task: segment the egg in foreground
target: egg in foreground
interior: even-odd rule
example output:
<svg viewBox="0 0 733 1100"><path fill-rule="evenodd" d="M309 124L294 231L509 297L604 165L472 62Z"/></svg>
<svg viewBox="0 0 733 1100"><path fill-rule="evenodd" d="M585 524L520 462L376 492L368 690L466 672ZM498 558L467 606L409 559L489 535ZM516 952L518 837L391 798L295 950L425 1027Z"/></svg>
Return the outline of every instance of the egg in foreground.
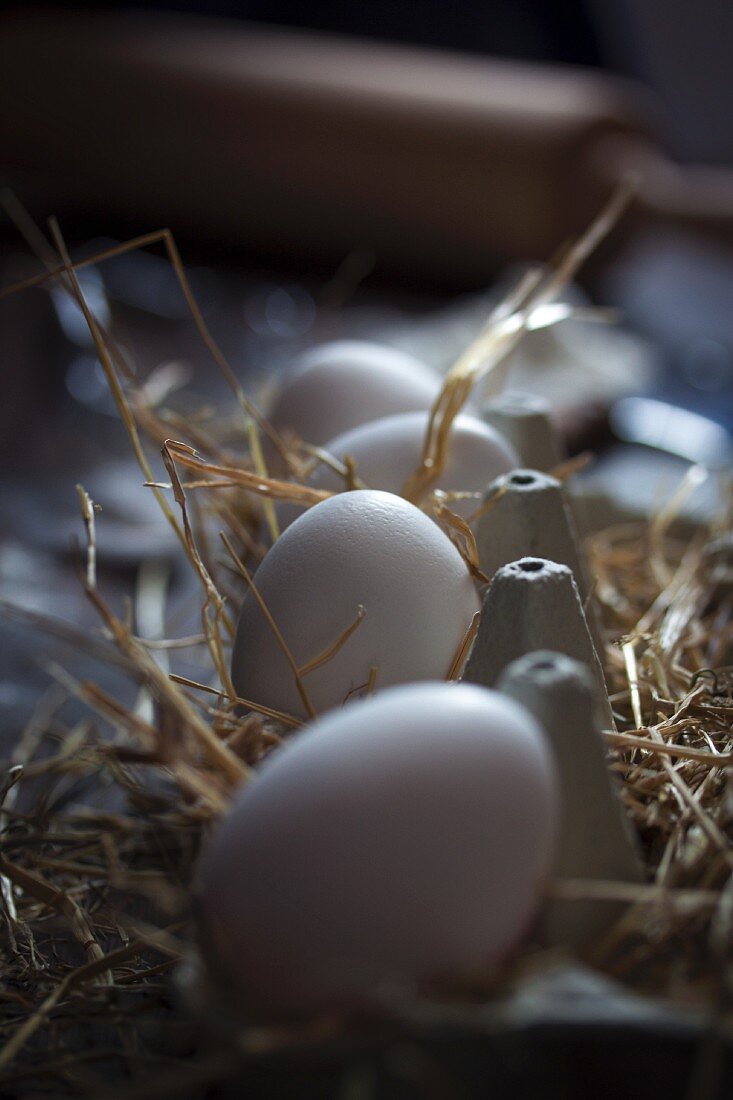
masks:
<svg viewBox="0 0 733 1100"><path fill-rule="evenodd" d="M371 1007L411 993L418 983L485 974L517 945L531 922L552 856L558 811L557 779L543 732L526 708L494 691L465 684L432 683L395 688L319 720L269 758L251 784L240 793L202 856L197 886L202 946L211 971L243 1007L288 1014Z"/></svg>
<svg viewBox="0 0 733 1100"><path fill-rule="evenodd" d="M313 507L297 519L271 548L255 574L253 582L300 669L328 650L356 620L360 606L365 610L362 621L330 659L302 677L316 715L364 692L371 675L378 690L390 685L445 677L480 604L467 566L448 538L424 513L402 498L383 492L362 490L338 494ZM239 697L297 717L309 717L290 665L253 593L248 591L242 603L232 655L231 676Z"/></svg>
<svg viewBox="0 0 733 1100"><path fill-rule="evenodd" d="M289 430L307 443L321 445L357 425L389 415L416 410L429 410L440 391L442 382L440 376L414 357L397 349L371 342L344 340L323 344L310 349L300 357L293 371L286 376L268 419L278 432Z"/></svg>

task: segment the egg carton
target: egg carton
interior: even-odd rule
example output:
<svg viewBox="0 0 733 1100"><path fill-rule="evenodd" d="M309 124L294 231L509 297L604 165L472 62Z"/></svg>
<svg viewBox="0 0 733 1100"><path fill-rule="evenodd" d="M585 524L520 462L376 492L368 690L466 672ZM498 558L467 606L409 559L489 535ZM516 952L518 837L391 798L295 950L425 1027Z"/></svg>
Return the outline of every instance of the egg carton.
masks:
<svg viewBox="0 0 733 1100"><path fill-rule="evenodd" d="M380 1100L422 1100L427 1097L473 1100L541 1097L545 1100L648 1100L651 1095L677 1100L699 1097L722 1100L733 1090L733 1047L711 1017L682 1006L671 1009L660 1002L633 993L587 967L572 963L559 963L549 971L527 979L511 997L471 1006L423 1003L392 1019L367 1021L343 1031L328 1020L309 1030L250 1028L223 1010L220 1002L205 998L190 966L179 971L179 993L198 1026L217 1035L227 1053L226 1071L216 1080L216 1096L224 1100L238 1100L244 1087L252 1100L268 1100L293 1095L309 1100L354 1096Z"/></svg>
<svg viewBox="0 0 733 1100"><path fill-rule="evenodd" d="M615 898L569 899L552 896L543 909L535 935L559 951L556 964L521 981L512 992L478 1005L416 1001L385 1019L356 1025L332 1038L286 1029L273 1038L225 1004L197 965L190 964L179 976L179 989L189 1011L205 1025L234 1040L242 1056L238 1071L255 1095L273 1095L297 1074L299 1095L328 1095L347 1081L367 1081L370 1096L485 1095L490 1081L492 1095L595 1096L648 1096L643 1066L654 1066L657 1085L669 1096L685 1096L700 1083L720 1090L733 1084L733 1053L707 1013L640 996L564 955L597 940L620 920L627 903ZM574 506L558 481L543 470L524 469L500 477L486 490L488 509L478 524L477 539L482 570L494 577L485 597L480 626L464 672L464 680L494 687L525 704L546 729L559 769L565 815L554 874L558 879L641 883L642 864L606 763L600 728L613 729L613 717L596 648L601 626L585 618L590 594L574 524ZM516 419L526 421L512 439L516 448L529 419L533 422L520 453L539 455L537 424L546 442L544 466L556 466L558 451L545 411L533 400ZM498 621L514 624L508 632L494 629Z"/></svg>

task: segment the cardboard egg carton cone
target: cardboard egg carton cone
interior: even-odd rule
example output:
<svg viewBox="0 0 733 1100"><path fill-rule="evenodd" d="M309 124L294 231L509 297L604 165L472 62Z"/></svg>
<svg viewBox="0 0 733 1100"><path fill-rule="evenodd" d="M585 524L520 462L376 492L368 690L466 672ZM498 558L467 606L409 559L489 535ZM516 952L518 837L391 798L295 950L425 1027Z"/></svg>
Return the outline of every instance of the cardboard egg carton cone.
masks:
<svg viewBox="0 0 733 1100"><path fill-rule="evenodd" d="M572 515L561 483L547 474L530 468L516 470L495 479L486 490L485 501L493 500L492 507L481 516L476 531L481 570L490 578L501 566L527 555L539 557L568 566L571 570L578 588L596 650L602 653L604 644L603 628L595 606L590 600L591 589Z"/></svg>
<svg viewBox="0 0 733 1100"><path fill-rule="evenodd" d="M509 665L498 682L499 690L522 703L533 713L547 733L558 770L561 793L561 821L553 876L558 880L582 880L635 883L643 881L643 869L631 827L605 759L605 748L599 727L595 686L586 666L560 653L547 651L528 654ZM626 903L607 899L582 897L582 889L576 898L550 897L542 914L540 932L546 943L579 948L605 933L623 914Z"/></svg>
<svg viewBox="0 0 733 1100"><path fill-rule="evenodd" d="M502 673L513 660L538 650L554 650L578 661L587 667L592 678L603 725L609 729L615 728L602 667L588 627L576 582L570 567L542 558L524 557L501 567L496 573L484 597L479 627L463 675L463 680L494 688Z"/></svg>
<svg viewBox="0 0 733 1100"><path fill-rule="evenodd" d="M529 394L508 392L487 401L481 410L483 418L513 445L520 457L522 464L528 468L543 471L553 470L564 458L562 443L550 417L550 405L543 398Z"/></svg>

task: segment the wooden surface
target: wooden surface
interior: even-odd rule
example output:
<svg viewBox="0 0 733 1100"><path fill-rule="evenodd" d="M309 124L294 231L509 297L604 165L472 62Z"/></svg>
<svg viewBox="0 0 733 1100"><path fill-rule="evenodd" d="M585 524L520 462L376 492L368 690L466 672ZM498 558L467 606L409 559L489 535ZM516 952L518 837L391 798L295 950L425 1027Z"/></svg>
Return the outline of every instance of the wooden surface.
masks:
<svg viewBox="0 0 733 1100"><path fill-rule="evenodd" d="M498 259L548 257L567 237L581 231L608 195L610 184L596 164L599 149L610 136L625 140L646 132L637 90L593 72L528 65L421 49L197 19L104 14L25 14L20 10L0 24L0 164L13 185L51 203L122 213L142 229L168 223L178 230L270 252L339 261L354 245L370 245L384 264L421 277L481 282Z"/></svg>

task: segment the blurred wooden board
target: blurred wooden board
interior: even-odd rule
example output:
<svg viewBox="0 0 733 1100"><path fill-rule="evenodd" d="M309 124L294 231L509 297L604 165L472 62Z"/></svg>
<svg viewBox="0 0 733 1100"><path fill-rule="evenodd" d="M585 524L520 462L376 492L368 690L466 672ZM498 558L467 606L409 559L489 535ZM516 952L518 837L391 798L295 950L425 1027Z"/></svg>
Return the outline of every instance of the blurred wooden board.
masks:
<svg viewBox="0 0 733 1100"><path fill-rule="evenodd" d="M269 252L338 262L354 246L369 245L385 265L420 278L483 283L498 259L549 257L564 240L582 230L609 194L609 180L594 164L604 140L644 133L638 90L593 72L506 62L429 50L176 16L147 17L139 14L27 12L25 8L5 16L0 27L0 168L14 186L48 208L104 209L124 215L141 230L168 224L175 230Z"/></svg>

